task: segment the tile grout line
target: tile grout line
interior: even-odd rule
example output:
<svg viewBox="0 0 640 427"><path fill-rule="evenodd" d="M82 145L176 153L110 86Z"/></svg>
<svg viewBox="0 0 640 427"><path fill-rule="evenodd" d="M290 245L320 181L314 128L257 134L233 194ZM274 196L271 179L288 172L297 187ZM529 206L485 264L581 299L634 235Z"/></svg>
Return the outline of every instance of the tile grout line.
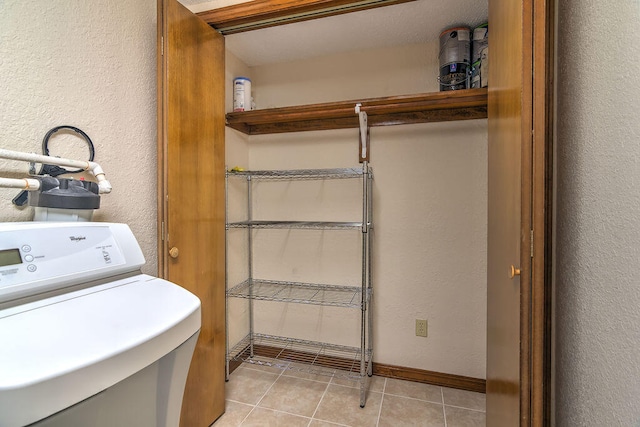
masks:
<svg viewBox="0 0 640 427"><path fill-rule="evenodd" d="M294 413L272 408L262 407L258 407L256 408L261 409L267 411L271 411L277 413L289 415L300 418L309 419L310 423L312 420L311 418L307 416Z"/></svg>
<svg viewBox="0 0 640 427"><path fill-rule="evenodd" d="M387 378L385 378L384 381L384 383L381 395L381 400L378 414L376 423L376 427L380 426L379 425L382 408L384 400L385 393L387 382ZM371 386L371 384L368 385Z"/></svg>
<svg viewBox="0 0 640 427"><path fill-rule="evenodd" d="M242 402L234 401L235 402L245 404L251 406L251 410L244 416L238 425L239 426L241 426L244 422L254 410L256 406ZM228 382L232 381L231 380L231 375L230 373ZM225 413L226 411L226 401L229 399L226 399L225 404ZM226 396L226 392L225 390L225 394Z"/></svg>
<svg viewBox="0 0 640 427"><path fill-rule="evenodd" d="M447 427L447 421L446 410L446 406L444 400L444 392L442 386L441 388L442 406L444 421L444 427Z"/></svg>
<svg viewBox="0 0 640 427"><path fill-rule="evenodd" d="M309 419L309 424L314 421L313 416L307 416L285 411L277 409L270 408L264 407L259 407L255 405L249 404L235 400L228 399L227 401L236 403L247 406L251 406L252 409L247 416L245 416L241 422L245 421L248 416L256 408L274 412L279 413L290 415L302 418ZM338 423L331 421L330 423L340 426L349 427L349 426L344 424ZM316 419L315 420L320 421L324 421L326 420Z"/></svg>
<svg viewBox="0 0 640 427"><path fill-rule="evenodd" d="M454 405L448 404L450 405L445 405L453 408L462 409L469 411L482 413L486 413L486 410L476 409L462 406Z"/></svg>
<svg viewBox="0 0 640 427"><path fill-rule="evenodd" d="M296 417L307 419L309 419L310 424L313 420L313 419L307 416L302 415L289 412L271 408L261 407L254 406L251 412L242 420L241 424L245 421L248 416L253 410L254 409L260 409L277 413L289 415ZM341 426L343 425L341 424L336 424ZM253 405L247 405L249 406L253 406ZM344 427L348 427L350 426L346 426Z"/></svg>
<svg viewBox="0 0 640 427"><path fill-rule="evenodd" d="M260 367L268 367L279 372L276 375L291 378L295 378L322 383L324 384L330 382L334 385L352 388L357 388L359 387L345 385L336 383L332 383L333 380L338 379L357 381L350 377L337 377L333 374L330 375L321 373L311 373L301 370L290 368L282 368L265 365L261 365L245 362L241 366L243 369L276 374L270 370L263 369ZM306 373L316 377L323 377L328 380L323 380L299 376L286 373ZM332 372L338 371L337 369Z"/></svg>
<svg viewBox="0 0 640 427"><path fill-rule="evenodd" d="M244 422L254 410L256 407L256 405L253 405L242 402L236 402L239 403L245 404L251 406L251 409L242 419L238 425L239 426L241 426ZM229 376L228 382L232 381L231 380L231 373ZM225 401L225 405L226 407L226 403ZM226 390L225 393L226 395Z"/></svg>
<svg viewBox="0 0 640 427"><path fill-rule="evenodd" d="M255 406L257 407L268 393L279 379L281 378L283 373L284 373L284 370L281 370L278 375L277 377L264 393L260 399L258 401Z"/></svg>
<svg viewBox="0 0 640 427"><path fill-rule="evenodd" d="M253 405L252 409L248 412L246 416L242 419L238 425L239 426L241 426L244 422L251 414L255 409L256 407L257 406Z"/></svg>
<svg viewBox="0 0 640 427"><path fill-rule="evenodd" d="M299 371L292 369L282 369L279 375L287 378L293 378L304 379L308 381L311 381L325 384L331 381L331 377L326 381L316 379L301 377L294 375L286 375L287 371L296 372L305 372L303 371ZM248 369L261 372L271 372L261 369L257 368L252 365L250 366L246 366L245 369ZM321 376L324 374L314 374L317 376ZM333 384L336 385L341 385L339 384ZM351 387L349 386L343 386L346 387ZM274 368L277 369L279 368Z"/></svg>
<svg viewBox="0 0 640 427"><path fill-rule="evenodd" d="M326 385L325 389L311 417L311 419L308 425L309 427L313 421L318 410L328 390L331 383L330 380Z"/></svg>
<svg viewBox="0 0 640 427"><path fill-rule="evenodd" d="M384 393L389 395L390 396L402 398L412 400L416 400L422 402L430 403L435 404L443 404L442 400L439 402L435 402L431 400L418 398L399 394L389 393ZM454 405L450 405L448 406L452 406ZM442 395L441 398L442 399Z"/></svg>
<svg viewBox="0 0 640 427"><path fill-rule="evenodd" d="M258 406L261 401L263 400L266 395L281 376L284 371L281 371L280 373L270 386L266 390L258 401L253 407L250 412L246 415L240 423L239 426L241 426L254 411Z"/></svg>

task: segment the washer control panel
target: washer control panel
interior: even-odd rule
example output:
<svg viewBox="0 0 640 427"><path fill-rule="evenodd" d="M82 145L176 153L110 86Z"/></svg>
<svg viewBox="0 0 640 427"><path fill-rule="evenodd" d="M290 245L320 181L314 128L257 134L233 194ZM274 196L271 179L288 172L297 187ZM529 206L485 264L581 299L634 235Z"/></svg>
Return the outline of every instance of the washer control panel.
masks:
<svg viewBox="0 0 640 427"><path fill-rule="evenodd" d="M32 223L0 223L0 302L33 295L131 271L136 271L145 263L139 246L129 227L123 224L81 222L77 223L34 222Z"/></svg>

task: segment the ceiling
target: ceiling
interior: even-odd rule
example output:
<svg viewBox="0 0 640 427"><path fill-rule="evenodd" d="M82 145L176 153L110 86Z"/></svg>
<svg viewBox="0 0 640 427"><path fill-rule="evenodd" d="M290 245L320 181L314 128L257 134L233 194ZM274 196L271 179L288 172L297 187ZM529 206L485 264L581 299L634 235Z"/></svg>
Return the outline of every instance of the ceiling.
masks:
<svg viewBox="0 0 640 427"><path fill-rule="evenodd" d="M440 33L450 27L464 25L472 27L487 21L488 15L488 0L418 0L416 1L330 17L240 33L226 36L226 48L249 66L256 66L280 62L286 62L313 57L374 48L421 43L438 40ZM196 0L180 0L193 11L207 10L202 8L216 2Z"/></svg>

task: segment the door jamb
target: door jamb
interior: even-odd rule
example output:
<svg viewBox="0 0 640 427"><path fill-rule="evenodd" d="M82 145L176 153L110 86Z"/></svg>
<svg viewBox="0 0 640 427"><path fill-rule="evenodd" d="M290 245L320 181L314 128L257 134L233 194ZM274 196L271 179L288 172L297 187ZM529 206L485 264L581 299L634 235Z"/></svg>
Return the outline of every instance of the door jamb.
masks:
<svg viewBox="0 0 640 427"><path fill-rule="evenodd" d="M534 0L533 5L533 81L532 174L532 222L533 230L531 294L531 364L530 368L531 384L531 426L551 425L551 338L552 322L551 313L552 291L552 218L553 163L554 81L554 50L555 0Z"/></svg>

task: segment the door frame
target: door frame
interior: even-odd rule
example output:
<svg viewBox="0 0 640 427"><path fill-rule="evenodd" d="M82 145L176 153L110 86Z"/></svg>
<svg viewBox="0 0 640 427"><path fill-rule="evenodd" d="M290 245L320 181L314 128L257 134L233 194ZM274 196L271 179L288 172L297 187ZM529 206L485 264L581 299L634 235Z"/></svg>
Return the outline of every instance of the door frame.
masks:
<svg viewBox="0 0 640 427"><path fill-rule="evenodd" d="M520 426L546 426L551 424L552 362L552 227L554 108L555 104L554 87L554 70L555 0L522 0L522 44L524 51L528 46L531 51L522 57L523 65L521 103L522 107L521 128L521 205L520 264L522 272L520 285Z"/></svg>
<svg viewBox="0 0 640 427"><path fill-rule="evenodd" d="M165 132L165 124L167 121L167 115L165 107L168 102L168 95L164 84L165 80L164 71L164 37L165 17L164 8L162 0L157 0L157 31L156 50L157 56L156 67L157 96L158 100L156 104L157 108L157 165L158 169L157 178L157 248L158 252L157 261L158 262L157 273L158 277L165 278L168 274L166 267L166 254L168 250L165 238L165 224L167 208L166 192L168 176L165 172L167 169L167 148Z"/></svg>
<svg viewBox="0 0 640 427"><path fill-rule="evenodd" d="M521 265L530 268L525 280L521 280L521 389L520 394L521 426L547 426L551 424L552 354L552 227L554 108L555 104L554 87L554 68L555 0L523 0L523 44L531 46L531 56L526 58L530 62L525 64L531 71L523 76L523 104L530 114L523 118L523 135L530 135L529 141L523 141L522 158L522 194Z"/></svg>
<svg viewBox="0 0 640 427"><path fill-rule="evenodd" d="M527 225L521 229L521 250L520 259L524 274L521 292L521 388L520 392L521 412L521 425L549 425L551 418L551 380L552 346L551 342L552 326L551 310L552 298L552 215L553 167L554 73L554 50L555 0L522 0L524 24L523 41L532 48L532 55L527 59L531 72L524 75L523 100L531 115L523 118L523 131L531 134L531 139L523 142L522 159L522 223ZM166 207L163 190L167 184L160 173L158 179L158 246L162 254L166 253L162 220ZM165 256L158 256L158 272L161 277L166 275ZM160 143L158 149L158 158L167 158ZM164 93L162 81L158 78L158 93ZM159 108L157 117L162 117L163 111ZM264 4L279 0L264 0ZM161 34L159 30L158 37L159 50ZM159 126L159 140L163 137ZM159 68L162 60L159 55L158 62Z"/></svg>
<svg viewBox="0 0 640 427"><path fill-rule="evenodd" d="M554 88L555 52L555 0L533 0L532 17L532 118L531 219L533 227L531 253L532 257L530 307L531 316L530 325L530 352L529 357L530 397L530 426L551 425L552 353L552 271L553 262L552 241L553 159L555 92Z"/></svg>

